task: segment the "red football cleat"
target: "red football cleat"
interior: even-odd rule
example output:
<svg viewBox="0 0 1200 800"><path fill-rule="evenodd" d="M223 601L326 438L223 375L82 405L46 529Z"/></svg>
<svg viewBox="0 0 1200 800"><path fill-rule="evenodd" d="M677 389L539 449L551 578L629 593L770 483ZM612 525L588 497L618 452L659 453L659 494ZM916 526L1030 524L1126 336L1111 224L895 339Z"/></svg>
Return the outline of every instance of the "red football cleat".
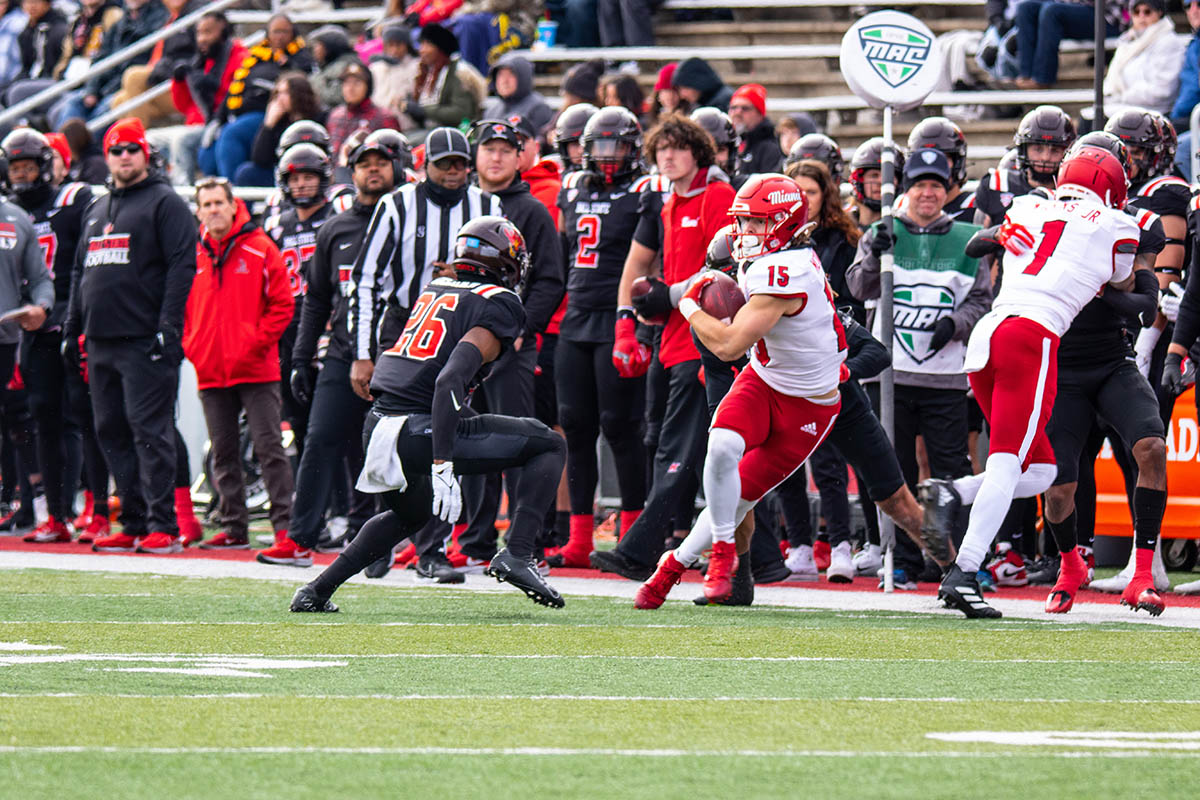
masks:
<svg viewBox="0 0 1200 800"><path fill-rule="evenodd" d="M732 591L732 577L737 568L738 560L735 543L719 541L713 544L710 558L703 584L704 595L709 599L710 603L718 603L728 598Z"/></svg>
<svg viewBox="0 0 1200 800"><path fill-rule="evenodd" d="M1130 608L1134 611L1145 610L1152 616L1159 616L1165 609L1165 602L1154 586L1153 575L1149 572L1135 574L1126 587L1122 595L1121 604Z"/></svg>
<svg viewBox="0 0 1200 800"><path fill-rule="evenodd" d="M658 609L663 603L672 587L680 582L686 567L677 560L673 551L667 551L662 556L654 573L639 589L635 597L635 607L639 609Z"/></svg>
<svg viewBox="0 0 1200 800"><path fill-rule="evenodd" d="M23 537L23 541L27 543L55 543L72 541L71 534L65 523L51 516L45 522L38 526L30 533Z"/></svg>
<svg viewBox="0 0 1200 800"><path fill-rule="evenodd" d="M170 535L164 532L153 532L140 541L136 552L154 554L169 554L182 552L183 548L179 541L179 537Z"/></svg>
<svg viewBox="0 0 1200 800"><path fill-rule="evenodd" d="M831 546L828 540L818 538L813 543L813 557L818 571L826 571L831 563Z"/></svg>
<svg viewBox="0 0 1200 800"><path fill-rule="evenodd" d="M77 543L90 544L102 538L108 537L111 533L111 525L107 517L100 515L93 515L88 523L76 539Z"/></svg>
<svg viewBox="0 0 1200 800"><path fill-rule="evenodd" d="M250 549L248 538L236 537L227 532L222 532L209 539L199 544L200 549L223 550L246 550Z"/></svg>
<svg viewBox="0 0 1200 800"><path fill-rule="evenodd" d="M96 552L135 552L141 540L124 533L119 533L95 539L92 545L92 550Z"/></svg>
<svg viewBox="0 0 1200 800"><path fill-rule="evenodd" d="M1076 594L1087 578L1087 567L1078 547L1061 555L1059 575L1055 584L1047 598L1045 609L1047 613L1067 613L1072 608Z"/></svg>

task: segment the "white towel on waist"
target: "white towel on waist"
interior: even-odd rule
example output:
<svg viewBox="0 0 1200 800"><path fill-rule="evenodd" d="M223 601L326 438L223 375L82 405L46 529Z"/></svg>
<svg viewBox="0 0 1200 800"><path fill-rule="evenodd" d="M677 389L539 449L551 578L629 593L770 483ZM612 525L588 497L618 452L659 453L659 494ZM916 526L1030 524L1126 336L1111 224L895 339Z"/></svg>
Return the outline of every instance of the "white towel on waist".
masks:
<svg viewBox="0 0 1200 800"><path fill-rule="evenodd" d="M380 493L392 490L404 491L408 487L396 446L396 441L407 419L406 415L382 417L373 429L365 456L363 469L357 480L355 488L364 493Z"/></svg>

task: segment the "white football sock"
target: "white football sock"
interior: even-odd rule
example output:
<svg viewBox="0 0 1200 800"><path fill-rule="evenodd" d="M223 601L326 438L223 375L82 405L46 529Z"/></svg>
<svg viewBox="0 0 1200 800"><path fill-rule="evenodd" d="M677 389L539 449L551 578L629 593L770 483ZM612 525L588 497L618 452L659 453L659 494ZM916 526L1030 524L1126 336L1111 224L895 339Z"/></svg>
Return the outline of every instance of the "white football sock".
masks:
<svg viewBox="0 0 1200 800"><path fill-rule="evenodd" d="M970 475L959 478L952 481L952 485L959 495L963 504L970 505L975 502L975 498L982 483L984 478L984 472L977 475Z"/></svg>
<svg viewBox="0 0 1200 800"><path fill-rule="evenodd" d="M1015 454L997 453L989 456L983 475L984 479L974 499L967 529L955 563L966 573L973 574L979 569L1011 505L1017 485L1021 477L1020 462Z"/></svg>
<svg viewBox="0 0 1200 800"><path fill-rule="evenodd" d="M712 543L711 516L710 510L706 507L698 516L690 532L674 551L676 560L685 566L690 568L697 562L704 552L710 548Z"/></svg>
<svg viewBox="0 0 1200 800"><path fill-rule="evenodd" d="M703 482L708 508L711 512L710 521L713 541L733 542L737 519L738 502L741 498L741 485L738 467L746 447L744 439L737 432L722 428L714 428L710 431L703 475Z"/></svg>

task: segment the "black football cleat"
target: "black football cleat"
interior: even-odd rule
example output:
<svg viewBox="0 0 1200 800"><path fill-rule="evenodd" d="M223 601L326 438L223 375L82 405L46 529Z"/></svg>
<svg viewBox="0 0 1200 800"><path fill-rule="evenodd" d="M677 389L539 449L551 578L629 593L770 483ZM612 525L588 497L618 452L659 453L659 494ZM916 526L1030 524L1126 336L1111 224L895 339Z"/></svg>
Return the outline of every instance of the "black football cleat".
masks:
<svg viewBox="0 0 1200 800"><path fill-rule="evenodd" d="M294 595L289 608L290 612L327 613L336 613L340 609L328 598L322 598L308 585L302 585Z"/></svg>
<svg viewBox="0 0 1200 800"><path fill-rule="evenodd" d="M921 540L934 560L942 564L949 563L953 558L950 547L951 535L956 517L962 505L961 498L950 480L931 478L920 483L918 487L918 496L924 511L922 524L919 533Z"/></svg>
<svg viewBox="0 0 1200 800"><path fill-rule="evenodd" d="M748 565L744 569L739 562L739 567L734 573L732 579L732 588L728 597L715 604L727 606L751 606L754 599L754 587L756 582L760 582L751 577L751 571ZM700 607L712 604L705 595L701 594L692 601ZM749 554L742 557L749 563ZM790 569L787 574L790 575Z"/></svg>
<svg viewBox="0 0 1200 800"><path fill-rule="evenodd" d="M512 554L506 548L499 551L492 559L484 573L502 582L507 582L522 590L533 602L554 608L563 608L565 603L561 595L543 579L538 570L537 565L532 559L522 559Z"/></svg>
<svg viewBox="0 0 1200 800"><path fill-rule="evenodd" d="M418 578L435 581L440 584L461 584L465 582L464 574L454 569L443 552L436 552L420 557L415 571Z"/></svg>
<svg viewBox="0 0 1200 800"><path fill-rule="evenodd" d="M641 564L630 560L615 550L595 550L589 556L589 560L592 566L600 571L619 575L631 581L642 582L648 580L655 571L655 567Z"/></svg>
<svg viewBox="0 0 1200 800"><path fill-rule="evenodd" d="M1002 613L988 604L983 598L976 575L966 573L955 564L946 575L939 587L938 598L948 607L958 610L971 619L1002 618Z"/></svg>
<svg viewBox="0 0 1200 800"><path fill-rule="evenodd" d="M395 559L395 548L393 548L383 557L369 564L363 571L365 577L372 579L379 579L384 577L389 573L393 566Z"/></svg>

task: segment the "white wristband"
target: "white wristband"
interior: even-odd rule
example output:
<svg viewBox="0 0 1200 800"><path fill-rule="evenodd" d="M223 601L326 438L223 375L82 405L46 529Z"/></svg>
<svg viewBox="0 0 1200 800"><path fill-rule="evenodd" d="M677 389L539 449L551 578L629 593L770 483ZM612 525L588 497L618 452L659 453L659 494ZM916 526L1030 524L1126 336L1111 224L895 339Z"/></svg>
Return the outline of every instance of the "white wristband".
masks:
<svg viewBox="0 0 1200 800"><path fill-rule="evenodd" d="M702 310L699 305L693 298L685 297L679 301L678 309L683 317L690 322L691 317L696 313Z"/></svg>

